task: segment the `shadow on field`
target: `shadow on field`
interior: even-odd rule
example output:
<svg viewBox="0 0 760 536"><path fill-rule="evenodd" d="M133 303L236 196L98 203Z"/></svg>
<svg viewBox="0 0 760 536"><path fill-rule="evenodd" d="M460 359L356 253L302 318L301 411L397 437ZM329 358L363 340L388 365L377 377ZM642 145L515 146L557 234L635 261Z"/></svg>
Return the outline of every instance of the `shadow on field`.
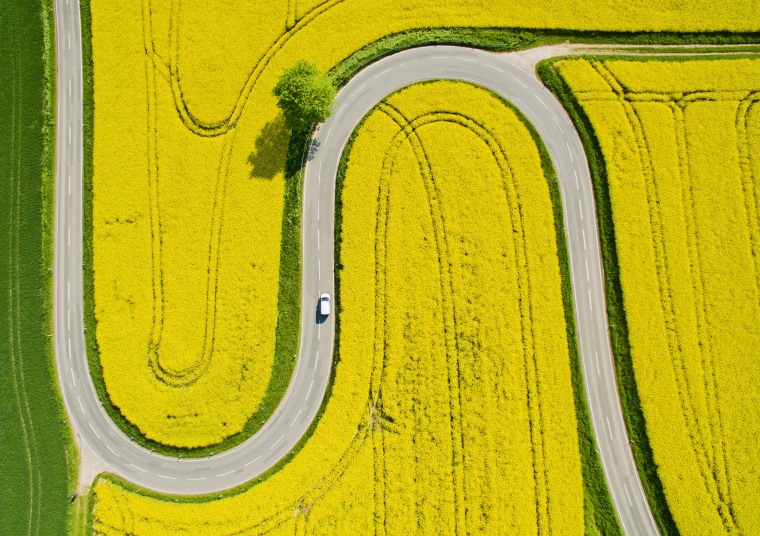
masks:
<svg viewBox="0 0 760 536"><path fill-rule="evenodd" d="M272 179L277 173L285 170L285 164L284 160L290 137L290 129L286 126L284 116L280 113L274 120L265 124L259 136L255 142L255 148L248 158L248 162L251 166L250 178L267 179Z"/></svg>

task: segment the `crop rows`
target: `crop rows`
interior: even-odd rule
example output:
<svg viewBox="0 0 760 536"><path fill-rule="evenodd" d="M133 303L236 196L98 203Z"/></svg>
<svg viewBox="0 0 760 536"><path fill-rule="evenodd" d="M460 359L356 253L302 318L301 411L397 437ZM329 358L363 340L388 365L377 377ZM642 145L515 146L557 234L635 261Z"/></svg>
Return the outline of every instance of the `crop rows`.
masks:
<svg viewBox="0 0 760 536"><path fill-rule="evenodd" d="M172 66L159 54L154 33L162 26L152 2L146 0L143 4L139 35L145 85L135 94L141 94L146 123L141 134L136 125L131 136L144 142L143 160L134 165L138 179L127 182L121 192L111 191L105 181L114 168L105 162L95 163L94 206L95 286L98 339L105 383L110 398L124 416L149 439L177 447L199 447L217 443L241 431L263 396L272 361L277 298L276 286L266 283L278 274L278 233L269 238L281 220L281 206L259 213L269 223L248 223L244 212L225 217L225 207L257 192L230 187L230 166L237 130L231 129L213 143L205 142L179 122L171 97ZM250 232L276 246L253 251L253 245L235 246ZM252 318L249 312L258 296L259 304L269 313L265 319ZM128 254L130 267L120 272L112 261ZM263 195L283 191L280 184L261 188ZM178 17L179 3L171 5L171 13ZM106 120L96 115L96 129ZM251 275L241 280L241 267ZM248 309L236 310L242 302ZM141 58L132 58L135 67ZM106 91L95 96L104 99ZM95 142L96 151L104 149Z"/></svg>
<svg viewBox="0 0 760 536"><path fill-rule="evenodd" d="M15 0L3 3L0 27L0 85L5 89L0 96L0 136L4 141L0 153L0 315L3 324L0 333L0 439L2 446L0 469L4 482L0 502L0 534L35 536L62 534L66 531L67 509L76 467L76 458L58 389L53 352L52 329L51 224L53 209L55 138L54 131L55 65L50 63L54 39L52 6Z"/></svg>
<svg viewBox="0 0 760 536"><path fill-rule="evenodd" d="M525 234L518 191L509 167L506 151L485 127L463 114L448 112L427 113L410 120L391 104L383 104L379 108L399 126L399 132L391 150L385 154L385 162L393 162L402 143L411 143L424 184L434 231L434 240L439 261L442 304L446 312L442 315L446 321L443 327L447 348L447 361L449 365L449 385L452 416L458 414L451 422L454 466L455 491L458 499L457 512L463 514L464 476L462 472L464 467L461 425L462 418L460 380L461 373L458 358L460 354L459 338L454 335L460 333L454 303L454 290L452 280L452 261L448 248L446 225L442 215L441 193L436 183L431 166L419 133L421 127L437 123L449 123L462 126L476 134L489 148L502 173L504 195L509 207L510 219L517 228L518 241L512 244L518 288L522 290L519 300L521 313L521 334L524 357L526 394L530 417L530 430L536 511L540 533L551 534L548 506L548 479L543 444L544 419L541 409L535 348L532 343L533 335L530 281L527 272L527 252L525 248ZM388 163L382 175L378 207L387 206L389 193ZM386 265L378 263L376 276L379 280L386 271ZM388 223L378 209L378 222ZM465 521L456 519L463 526ZM376 244L382 241L376 237ZM377 344L384 344L384 338Z"/></svg>
<svg viewBox="0 0 760 536"><path fill-rule="evenodd" d="M727 344L726 335L748 345L756 336L756 330L732 323L729 307L757 316L759 302L757 177L753 176L752 143L748 135L748 116L757 99L751 68L746 79L735 87L709 87L710 67L721 69L718 62L702 62L701 79L694 74L695 64L669 62L652 69L670 67L675 74L662 85L684 84L680 92L678 87L659 88L649 62L579 61L559 67L592 122L607 162L626 314L631 334L631 350L649 436L670 508L682 534L699 531L708 526L717 533L751 533L757 517L743 502L746 495L758 492L755 471L738 461L743 455L732 430L741 410L725 375L736 363L740 349ZM727 266L736 274L730 292L722 280ZM746 65L725 65L727 78ZM729 240L726 218L731 222L737 241ZM641 69L638 82L631 82L635 66ZM695 507L705 519L696 522Z"/></svg>

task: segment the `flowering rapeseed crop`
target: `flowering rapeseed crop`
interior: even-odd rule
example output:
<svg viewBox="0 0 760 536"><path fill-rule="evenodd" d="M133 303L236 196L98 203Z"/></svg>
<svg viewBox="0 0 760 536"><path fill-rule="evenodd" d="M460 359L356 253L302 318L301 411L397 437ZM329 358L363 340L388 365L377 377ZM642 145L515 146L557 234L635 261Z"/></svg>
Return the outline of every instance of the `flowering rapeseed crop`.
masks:
<svg viewBox="0 0 760 536"><path fill-rule="evenodd" d="M760 205L760 60L681 61L579 60L559 61L558 69L590 119L605 158L633 365L648 435L666 499L681 534L760 533L760 464L760 388Z"/></svg>
<svg viewBox="0 0 760 536"><path fill-rule="evenodd" d="M408 1L281 0L208 2L203 0L122 2L91 0L95 104L94 135L94 273L97 334L104 379L110 397L125 417L150 438L168 445L190 448L215 444L240 431L261 400L273 365L282 213L283 173L287 136L270 91L280 73L300 59L308 59L324 72L361 47L384 36L412 28L465 26L542 27L605 30L758 30L751 0L727 3L687 0L673 4L622 1L591 3L577 0L548 4L538 2Z"/></svg>
<svg viewBox="0 0 760 536"><path fill-rule="evenodd" d="M342 189L339 361L330 400L313 436L294 460L266 481L237 496L205 504L173 504L131 493L104 479L95 484L95 530L103 534L173 534L189 531L195 534L293 534L402 534L416 532L427 534L581 534L584 530L582 481L552 206L535 141L517 115L491 92L461 82L441 82L413 85L387 98L367 117L352 146Z"/></svg>

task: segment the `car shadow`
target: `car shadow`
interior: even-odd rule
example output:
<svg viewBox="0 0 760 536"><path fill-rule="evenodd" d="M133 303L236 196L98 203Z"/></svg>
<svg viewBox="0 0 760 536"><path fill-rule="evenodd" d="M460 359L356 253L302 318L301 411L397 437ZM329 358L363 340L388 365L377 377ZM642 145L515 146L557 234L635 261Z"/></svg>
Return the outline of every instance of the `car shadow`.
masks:
<svg viewBox="0 0 760 536"><path fill-rule="evenodd" d="M316 324L320 325L324 323L327 319L327 316L321 314L320 311L320 305L319 300L317 300L317 304L315 310L315 320Z"/></svg>

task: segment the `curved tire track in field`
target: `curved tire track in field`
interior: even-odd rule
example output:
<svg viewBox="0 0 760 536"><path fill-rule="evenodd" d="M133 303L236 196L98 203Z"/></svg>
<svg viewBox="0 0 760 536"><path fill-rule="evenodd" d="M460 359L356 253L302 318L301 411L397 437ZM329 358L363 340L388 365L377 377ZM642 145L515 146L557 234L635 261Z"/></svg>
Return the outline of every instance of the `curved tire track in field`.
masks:
<svg viewBox="0 0 760 536"><path fill-rule="evenodd" d="M257 434L239 446L209 458L183 460L156 455L134 443L112 423L100 404L88 370L83 331L82 296L82 71L80 18L77 1L56 0L58 75L58 99L54 300L56 360L65 403L78 438L111 470L134 483L162 492L188 494L216 492L245 482L267 470L290 451L310 425L319 408L329 380L334 332L333 316L320 324L314 322L317 295L323 291L333 292L333 225L335 176L344 143L363 116L388 93L416 81L437 78L468 80L493 90L511 101L533 123L550 151L558 175L563 198L579 338L588 397L602 461L623 526L628 534L657 534L630 451L617 392L607 328L600 256L591 183L583 148L571 122L561 105L528 70L521 69L520 55L503 56L457 47L423 47L386 57L362 70L340 91L336 114L318 129L315 135L320 147L306 169L303 209L303 271L301 347L297 365L286 395L268 423Z"/></svg>

